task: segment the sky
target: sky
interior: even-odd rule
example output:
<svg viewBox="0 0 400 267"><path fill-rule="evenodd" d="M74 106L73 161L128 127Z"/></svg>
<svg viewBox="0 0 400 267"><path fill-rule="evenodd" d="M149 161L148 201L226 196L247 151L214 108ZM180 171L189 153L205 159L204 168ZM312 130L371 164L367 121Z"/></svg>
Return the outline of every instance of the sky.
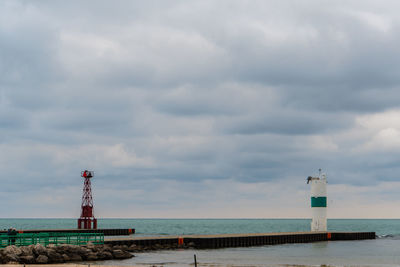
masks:
<svg viewBox="0 0 400 267"><path fill-rule="evenodd" d="M83 181L80 172L86 169L96 172L92 182L96 218L310 218L310 189L305 177L317 174L320 167L328 176L328 218L400 218L400 164L400 2L396 1L327 1L323 0L289 1L247 0L139 1L39 1L5 0L0 2L0 184L0 217L7 217L79 218Z"/></svg>

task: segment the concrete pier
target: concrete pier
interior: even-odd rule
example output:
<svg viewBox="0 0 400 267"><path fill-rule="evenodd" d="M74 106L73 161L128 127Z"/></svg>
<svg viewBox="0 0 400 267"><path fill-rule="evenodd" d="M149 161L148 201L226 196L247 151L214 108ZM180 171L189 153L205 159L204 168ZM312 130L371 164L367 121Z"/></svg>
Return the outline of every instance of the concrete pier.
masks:
<svg viewBox="0 0 400 267"><path fill-rule="evenodd" d="M281 244L290 243L304 243L324 241L355 240L374 239L376 238L375 232L290 232L286 233L235 234L213 235L196 235L174 236L148 237L113 238L105 240L105 244L120 245L127 245L129 246L133 244L140 246L155 246L160 245L161 248L164 245L177 246L175 245L182 246L190 244L191 247L202 249L209 248L243 247Z"/></svg>
<svg viewBox="0 0 400 267"><path fill-rule="evenodd" d="M44 232L48 233L52 233L56 232L61 233L103 233L105 237L106 236L115 236L130 235L135 233L135 229L131 228L126 228L128 229L38 229L34 230L30 229L26 230L16 230L20 233L44 233ZM7 233L7 230L1 230L0 233L5 234L3 233Z"/></svg>

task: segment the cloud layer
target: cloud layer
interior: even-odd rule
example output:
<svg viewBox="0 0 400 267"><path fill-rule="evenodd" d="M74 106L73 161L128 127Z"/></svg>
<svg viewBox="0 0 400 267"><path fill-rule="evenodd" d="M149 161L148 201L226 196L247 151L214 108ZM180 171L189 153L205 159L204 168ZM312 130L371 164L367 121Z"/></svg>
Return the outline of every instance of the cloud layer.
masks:
<svg viewBox="0 0 400 267"><path fill-rule="evenodd" d="M149 1L145 3L138 1L88 1L84 3L43 1L36 3L21 0L0 2L0 170L2 211L3 217L77 217L79 212L81 187L80 170L93 169L96 174L93 182L97 214L103 217L308 217L308 189L304 178L322 168L328 173L332 217L373 217L371 210L376 212L376 217L399 217L384 207L400 204L392 189L398 188L400 133L400 57L400 22L397 12L400 4L395 1L336 1L277 2L273 1ZM371 199L375 201L371 209L363 208Z"/></svg>

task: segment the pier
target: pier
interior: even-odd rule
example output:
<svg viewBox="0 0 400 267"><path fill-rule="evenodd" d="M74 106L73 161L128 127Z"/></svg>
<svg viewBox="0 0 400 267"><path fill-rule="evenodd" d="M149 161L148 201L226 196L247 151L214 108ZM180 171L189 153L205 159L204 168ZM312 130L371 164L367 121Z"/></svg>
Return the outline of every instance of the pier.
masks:
<svg viewBox="0 0 400 267"><path fill-rule="evenodd" d="M135 229L133 228L128 228L124 229L48 229L22 230L18 230L18 233L103 233L105 237L106 236L117 236L130 235L135 233ZM0 234L4 234L7 233L7 230L0 230Z"/></svg>
<svg viewBox="0 0 400 267"><path fill-rule="evenodd" d="M209 249L233 247L245 247L254 246L273 245L291 243L305 243L327 241L356 240L375 239L376 237L375 232L289 232L287 233L262 233L240 234L205 235L193 235L173 236L141 237L119 238L112 238L104 241L105 244L116 245L126 245L128 246L135 245L143 247L171 247L188 246L200 249Z"/></svg>

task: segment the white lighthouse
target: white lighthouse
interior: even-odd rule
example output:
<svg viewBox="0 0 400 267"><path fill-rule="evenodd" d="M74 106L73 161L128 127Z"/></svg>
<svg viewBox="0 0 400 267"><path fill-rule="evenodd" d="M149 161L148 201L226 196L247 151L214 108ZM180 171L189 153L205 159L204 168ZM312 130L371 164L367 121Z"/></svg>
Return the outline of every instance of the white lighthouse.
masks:
<svg viewBox="0 0 400 267"><path fill-rule="evenodd" d="M311 204L312 214L311 231L327 231L327 192L326 185L327 183L326 174L321 174L321 169L319 169L319 177L313 177L309 176L307 179L307 184L311 182Z"/></svg>

